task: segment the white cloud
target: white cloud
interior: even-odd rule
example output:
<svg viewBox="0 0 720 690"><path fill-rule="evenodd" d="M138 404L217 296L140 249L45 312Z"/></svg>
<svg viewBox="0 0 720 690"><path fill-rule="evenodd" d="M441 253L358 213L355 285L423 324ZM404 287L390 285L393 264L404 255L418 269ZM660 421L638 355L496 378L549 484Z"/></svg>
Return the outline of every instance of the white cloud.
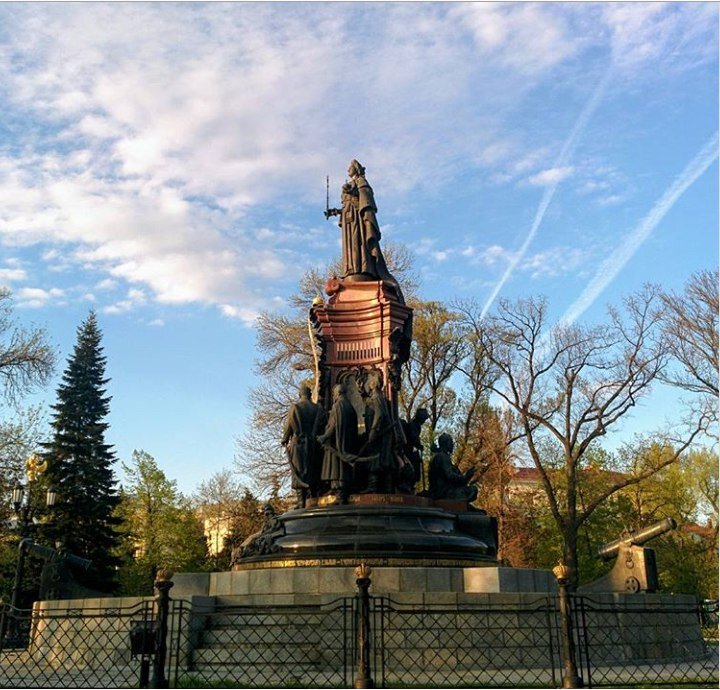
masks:
<svg viewBox="0 0 720 690"><path fill-rule="evenodd" d="M30 308L40 308L45 306L52 301L56 301L64 297L65 293L62 289L54 288L47 290L41 288L27 287L23 287L14 292L14 296L19 307Z"/></svg>
<svg viewBox="0 0 720 690"><path fill-rule="evenodd" d="M602 7L602 21L610 31L610 41L615 62L627 71L650 67L656 72L662 64L662 72L681 69L696 64L698 60L717 60L717 6L712 3L683 3L645 2L641 3L604 3Z"/></svg>
<svg viewBox="0 0 720 690"><path fill-rule="evenodd" d="M562 166L545 169L531 176L527 179L528 183L534 186L547 186L556 185L560 182L566 179L573 173L574 169L572 166Z"/></svg>
<svg viewBox="0 0 720 690"><path fill-rule="evenodd" d="M614 70L609 68L602 79L597 83L564 143L555 161L554 169L561 169L566 167L590 119L594 113L607 88ZM514 255L506 269L486 300L481 312L482 316L486 314L496 298L511 275L517 264L525 255L536 234L553 199L559 180L548 183L539 204L531 227L520 248Z"/></svg>
<svg viewBox="0 0 720 690"><path fill-rule="evenodd" d="M485 58L495 60L501 65L523 73L534 74L551 68L576 53L582 42L581 36L572 31L567 19L567 12L554 11L537 3L463 3L454 10L472 32L478 47Z"/></svg>
<svg viewBox="0 0 720 690"><path fill-rule="evenodd" d="M258 311L251 309L229 305L221 305L221 311L226 316L244 321L248 325L253 325L256 320L260 315Z"/></svg>
<svg viewBox="0 0 720 690"><path fill-rule="evenodd" d="M499 264L503 265L511 261L513 257L512 253L500 245L494 244L483 248L468 246L461 250L460 254L468 259L471 265L480 265L488 267L492 267Z"/></svg>
<svg viewBox="0 0 720 690"><path fill-rule="evenodd" d="M109 290L122 284L144 291L149 302L213 304L232 317L262 309L279 290L275 283L296 270L300 250L288 246L312 235L306 227L288 232L267 222L267 203L290 215L299 205L316 202L326 173L342 177L348 159L360 155L385 198L404 198L408 191L437 194L461 170L477 166L498 179L524 175L539 184L553 185L549 157L557 144L511 127L526 96L559 68L577 70L570 62L587 49L614 45L617 54L642 53L644 43L660 40L665 50L698 52L689 42L681 43L682 28L700 26L701 10L598 9L594 6L515 3L348 5L298 3L288 7L269 4L35 4L0 6L0 94L4 110L25 123L14 148L0 147L0 243L9 246L43 245L44 260L56 269L101 272L96 290ZM637 27L637 40L621 27L631 14ZM709 42L698 28L691 36ZM443 255L428 244L421 251Z"/></svg>
<svg viewBox="0 0 720 690"><path fill-rule="evenodd" d="M567 323L573 323L588 309L631 259L643 242L647 239L686 190L718 159L718 131L699 151L667 188L651 209L625 238L623 242L616 248L601 262L595 275L587 284L580 295L566 311L560 321Z"/></svg>
<svg viewBox="0 0 720 690"><path fill-rule="evenodd" d="M95 286L96 289L105 291L115 289L118 285L118 281L114 280L110 278L106 278L99 281Z"/></svg>
<svg viewBox="0 0 720 690"><path fill-rule="evenodd" d="M4 268L0 267L0 284L10 284L8 283L23 281L27 279L27 273L24 269L18 268Z"/></svg>
<svg viewBox="0 0 720 690"><path fill-rule="evenodd" d="M601 206L611 206L616 205L621 203L627 199L627 195L619 194L611 194L598 198L597 203Z"/></svg>
<svg viewBox="0 0 720 690"><path fill-rule="evenodd" d="M128 312L138 306L145 304L147 300L146 293L142 290L135 288L130 288L127 292L126 298L118 301L113 304L103 307L102 312L109 314L119 314Z"/></svg>
<svg viewBox="0 0 720 690"><path fill-rule="evenodd" d="M567 247L554 247L525 257L519 267L521 271L529 272L532 279L544 277L554 277L577 271L587 259L587 252L579 248Z"/></svg>
<svg viewBox="0 0 720 690"><path fill-rule="evenodd" d="M413 250L417 255L421 256L429 254L435 252L434 247L436 243L436 239L428 237L421 237L413 246Z"/></svg>

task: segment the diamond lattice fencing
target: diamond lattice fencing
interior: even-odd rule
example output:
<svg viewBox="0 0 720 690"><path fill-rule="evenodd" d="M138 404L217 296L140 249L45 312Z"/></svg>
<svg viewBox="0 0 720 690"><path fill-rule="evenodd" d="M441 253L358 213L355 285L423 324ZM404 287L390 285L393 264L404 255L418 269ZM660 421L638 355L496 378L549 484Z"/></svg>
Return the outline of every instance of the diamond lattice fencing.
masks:
<svg viewBox="0 0 720 690"><path fill-rule="evenodd" d="M555 596L521 594L461 595L435 593L431 596L372 596L364 608L359 597L319 598L306 605L239 605L203 597L194 600L166 599L167 617L157 615L162 597L152 600L105 599L80 602L41 602L33 612L3 606L0 629L0 687L352 687L355 682L370 677L378 687L560 687L568 679L558 601ZM586 687L717 687L717 606L700 606L687 597L606 595L595 597L571 596L571 626L578 673ZM158 654L160 639L166 642L166 656ZM361 646L366 652L361 673ZM159 622L168 621L162 636Z"/></svg>
<svg viewBox="0 0 720 690"><path fill-rule="evenodd" d="M472 602L443 606L438 604L423 607L399 602L390 597L373 599L376 679L384 687L557 687L560 681L559 632L554 598L540 596L527 603L490 603L490 597L484 597L485 603Z"/></svg>
<svg viewBox="0 0 720 690"><path fill-rule="evenodd" d="M573 603L579 659L586 687L699 687L718 684L718 652L717 639L706 638L703 607L685 597L676 602L640 595L634 595L615 602L599 601L587 596L575 596Z"/></svg>
<svg viewBox="0 0 720 690"><path fill-rule="evenodd" d="M0 642L0 686L21 688L44 687L139 687L143 665L143 654L133 655L131 647L131 630L149 631L143 637L150 638L154 625L152 601L141 601L129 607L73 608L29 610L15 609L8 605L3 605ZM148 669L149 655L144 655L145 668Z"/></svg>
<svg viewBox="0 0 720 690"><path fill-rule="evenodd" d="M169 676L171 684L176 687L348 687L352 680L354 597L344 597L322 605L248 606L226 605L209 610L180 601L173 602L170 621Z"/></svg>

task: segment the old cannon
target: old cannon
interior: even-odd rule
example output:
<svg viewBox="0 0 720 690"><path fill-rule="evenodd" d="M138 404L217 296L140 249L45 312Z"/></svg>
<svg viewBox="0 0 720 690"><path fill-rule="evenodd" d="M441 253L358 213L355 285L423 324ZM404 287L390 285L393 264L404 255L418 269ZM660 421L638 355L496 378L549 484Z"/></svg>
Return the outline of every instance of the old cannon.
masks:
<svg viewBox="0 0 720 690"><path fill-rule="evenodd" d="M657 591L659 585L658 578L655 551L651 548L643 546L647 542L676 528L677 524L673 518L667 518L638 531L634 531L598 548L597 557L607 561L616 557L616 561L611 571L606 575L579 588L582 592L627 592L632 593Z"/></svg>
<svg viewBox="0 0 720 690"><path fill-rule="evenodd" d="M31 539L25 539L21 544L25 549L28 555L43 560L44 564L41 573L39 593L39 600L72 598L83 594L85 590L76 583L72 575L71 569L87 570L92 565L91 561L68 552L62 544L56 544L56 549L36 543Z"/></svg>

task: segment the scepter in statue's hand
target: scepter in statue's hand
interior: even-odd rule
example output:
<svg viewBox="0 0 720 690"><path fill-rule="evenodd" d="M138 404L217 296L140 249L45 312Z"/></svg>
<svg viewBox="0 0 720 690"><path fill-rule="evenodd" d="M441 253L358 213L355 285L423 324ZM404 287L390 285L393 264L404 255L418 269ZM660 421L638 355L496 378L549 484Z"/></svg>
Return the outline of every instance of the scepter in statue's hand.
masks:
<svg viewBox="0 0 720 690"><path fill-rule="evenodd" d="M325 218L328 219L333 216L337 216L341 214L342 209L332 208L332 210L329 206L329 176L326 176L326 209L324 213Z"/></svg>

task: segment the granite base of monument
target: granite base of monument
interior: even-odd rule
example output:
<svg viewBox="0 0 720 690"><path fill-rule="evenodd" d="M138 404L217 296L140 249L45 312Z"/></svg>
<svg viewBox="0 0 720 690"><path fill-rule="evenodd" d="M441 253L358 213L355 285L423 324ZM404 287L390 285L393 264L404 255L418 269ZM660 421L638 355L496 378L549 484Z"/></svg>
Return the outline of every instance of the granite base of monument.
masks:
<svg viewBox="0 0 720 690"><path fill-rule="evenodd" d="M217 597L252 596L258 599L269 596L316 595L352 596L357 591L355 566L334 566L279 567L212 573L177 573L174 577L174 594L186 596L213 596ZM483 567L403 566L373 566L371 594L424 593L429 596L436 593L492 594L505 592L518 593L553 593L557 591L557 584L551 572L545 570L511 568L490 565Z"/></svg>

